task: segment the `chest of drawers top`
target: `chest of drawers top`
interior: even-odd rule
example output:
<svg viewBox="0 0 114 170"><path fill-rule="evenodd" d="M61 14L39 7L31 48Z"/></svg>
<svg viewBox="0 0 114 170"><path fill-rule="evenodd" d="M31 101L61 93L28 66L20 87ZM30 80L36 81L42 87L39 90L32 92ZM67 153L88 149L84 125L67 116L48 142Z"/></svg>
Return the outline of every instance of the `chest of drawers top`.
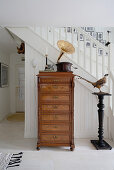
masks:
<svg viewBox="0 0 114 170"><path fill-rule="evenodd" d="M41 72L37 75L38 77L38 83L43 84L67 84L71 82L72 80L73 82L74 74L73 76L72 72Z"/></svg>

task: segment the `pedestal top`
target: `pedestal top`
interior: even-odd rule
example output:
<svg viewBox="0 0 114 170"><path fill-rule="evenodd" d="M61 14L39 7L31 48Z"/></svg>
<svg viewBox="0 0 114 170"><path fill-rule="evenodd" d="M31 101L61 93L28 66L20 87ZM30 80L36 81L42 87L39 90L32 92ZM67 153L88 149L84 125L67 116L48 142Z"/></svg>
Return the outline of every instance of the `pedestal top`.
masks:
<svg viewBox="0 0 114 170"><path fill-rule="evenodd" d="M111 96L111 94L110 93L102 92L96 92L92 93L93 95L102 96Z"/></svg>

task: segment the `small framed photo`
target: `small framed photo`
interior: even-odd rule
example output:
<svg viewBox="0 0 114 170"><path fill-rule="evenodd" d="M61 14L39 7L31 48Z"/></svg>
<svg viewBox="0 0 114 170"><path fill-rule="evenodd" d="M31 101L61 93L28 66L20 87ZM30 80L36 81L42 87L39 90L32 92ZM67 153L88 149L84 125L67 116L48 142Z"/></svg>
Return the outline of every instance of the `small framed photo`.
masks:
<svg viewBox="0 0 114 170"><path fill-rule="evenodd" d="M72 28L70 27L66 27L66 32L71 33L72 33Z"/></svg>
<svg viewBox="0 0 114 170"><path fill-rule="evenodd" d="M88 32L94 32L95 31L95 27L85 27L85 31Z"/></svg>
<svg viewBox="0 0 114 170"><path fill-rule="evenodd" d="M103 32L97 32L97 40L99 41L103 40Z"/></svg>
<svg viewBox="0 0 114 170"><path fill-rule="evenodd" d="M103 55L103 49L99 48L98 51L98 55L101 56Z"/></svg>
<svg viewBox="0 0 114 170"><path fill-rule="evenodd" d="M80 34L80 41L84 41L84 39L83 34Z"/></svg>
<svg viewBox="0 0 114 170"><path fill-rule="evenodd" d="M106 52L105 55L108 56L108 52Z"/></svg>
<svg viewBox="0 0 114 170"><path fill-rule="evenodd" d="M8 86L8 65L1 63L0 64L0 87L3 87L1 88L6 87Z"/></svg>
<svg viewBox="0 0 114 170"><path fill-rule="evenodd" d="M77 31L75 27L73 30L74 33L77 33Z"/></svg>
<svg viewBox="0 0 114 170"><path fill-rule="evenodd" d="M100 41L104 46L106 44L106 40L102 40Z"/></svg>
<svg viewBox="0 0 114 170"><path fill-rule="evenodd" d="M96 48L96 44L94 42L93 44L93 48Z"/></svg>
<svg viewBox="0 0 114 170"><path fill-rule="evenodd" d="M86 41L86 47L90 47L90 41Z"/></svg>
<svg viewBox="0 0 114 170"><path fill-rule="evenodd" d="M94 38L96 39L96 35L97 37L96 32L90 32L90 35Z"/></svg>

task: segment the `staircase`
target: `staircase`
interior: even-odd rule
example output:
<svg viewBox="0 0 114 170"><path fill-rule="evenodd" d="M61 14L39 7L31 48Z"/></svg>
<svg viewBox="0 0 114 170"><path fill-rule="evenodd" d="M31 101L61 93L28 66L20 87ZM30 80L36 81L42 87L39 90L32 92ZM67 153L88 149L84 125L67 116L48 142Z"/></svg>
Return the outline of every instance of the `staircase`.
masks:
<svg viewBox="0 0 114 170"><path fill-rule="evenodd" d="M57 45L57 41L63 39L61 40L66 40L70 42L74 45L75 49L75 53L71 55L68 55L69 58L76 63L85 70L96 78L98 79L98 78L102 77L105 73L109 73L110 72L109 67L110 69L110 53L109 48L102 44L97 40L91 36L91 35L86 32L80 27L70 27L70 29L68 33L67 27L60 28L48 27L30 27L30 29L31 29L57 49L58 49ZM71 33L70 31L71 29Z"/></svg>
<svg viewBox="0 0 114 170"><path fill-rule="evenodd" d="M108 92L109 92L114 96L114 75L112 71L110 69L111 56L110 51L111 53L110 46L106 46L101 43L95 38L89 34L81 27L64 27L60 28L49 26L51 27L30 27L31 30L40 36L47 41L58 50L57 43L58 40L64 40L68 41L73 44L73 45L75 48L75 53L71 55L64 54L69 58L69 60L73 63L75 63L88 73L94 77L96 79L98 79L104 76L104 74L108 73L109 75L108 81L106 85L108 88ZM113 114L114 116L114 111L113 113L114 107L114 97L109 98L109 103L111 111ZM65 60L67 59L63 59L63 61Z"/></svg>
<svg viewBox="0 0 114 170"><path fill-rule="evenodd" d="M106 106L105 118L106 126L105 128L108 130L108 137L110 137L110 116L109 111L113 114L114 106L114 79L113 75L110 70L110 62L111 58L110 49L110 45L108 48L95 39L81 28L79 27L72 27L73 32L67 32L66 28L44 27L29 27L31 28L26 27L16 28L12 28L8 28L12 33L16 35L24 41L25 41L25 49L26 53L25 64L25 70L26 68L25 75L28 71L31 76L26 75L26 80L27 92L32 90L34 86L36 87L35 83L31 85L29 84L34 81L33 75L37 74L39 70L38 69L43 69L45 65L45 57L42 62L43 67L41 67L41 63L38 63L39 68L36 70L36 73L32 70L31 63L34 59L36 57L37 62L41 62L37 59L37 55L45 56L46 48L48 48L48 62L56 63L57 59L59 55L60 51L57 46L57 41L61 39L66 40L70 42L74 45L76 52L72 55L64 55L61 59L61 61L67 61L72 63L74 67L79 68L76 70L72 68L73 72L82 76L86 78L91 81L95 81L101 77L106 73L110 74L108 82L104 88L104 90L109 92L113 94L111 100L109 97ZM95 90L92 86L87 83L83 81L77 81L76 85L79 92L76 89L76 94L82 91L82 95L78 95L75 100L77 101L79 107L75 107L76 113L80 113L81 116L77 115L78 122L80 123L80 128L76 130L76 134L78 133L77 137L90 137L94 134L97 134L96 127L97 117L95 117L97 108L96 107L97 102L95 96L90 93ZM34 96L26 93L27 102L26 109L27 114L31 117L29 119L29 123L31 127L25 126L25 131L30 132L30 134L24 135L28 137L36 136L36 130L33 129L36 129L36 125L35 121L31 115L31 107L27 105L30 104L29 98L31 98L32 108L34 105L35 100ZM83 106L85 110L79 109L81 100L90 100L90 106L89 103ZM88 117L92 117L93 123L88 121ZM99 48L102 52L99 56ZM94 102L94 108L90 107ZM31 52L31 58L29 57ZM26 65L30 65L27 68ZM88 110L89 106L91 110ZM32 112L34 112L34 109L32 109ZM88 112L88 115L84 114L86 113ZM92 111L93 115L90 115ZM90 133L92 134L88 134L88 130ZM85 90L84 86L87 88ZM36 110L35 115L36 117ZM36 93L36 88L35 91ZM81 120L84 119L86 120Z"/></svg>

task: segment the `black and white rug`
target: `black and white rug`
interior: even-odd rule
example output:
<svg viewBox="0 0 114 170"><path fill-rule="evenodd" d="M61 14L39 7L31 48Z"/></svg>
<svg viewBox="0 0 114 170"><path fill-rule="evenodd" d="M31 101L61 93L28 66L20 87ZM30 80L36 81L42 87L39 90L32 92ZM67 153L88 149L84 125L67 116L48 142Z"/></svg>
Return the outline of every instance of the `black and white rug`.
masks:
<svg viewBox="0 0 114 170"><path fill-rule="evenodd" d="M9 153L0 153L0 170L5 170L15 167L19 167L21 163L23 154L22 152L13 154Z"/></svg>
<svg viewBox="0 0 114 170"><path fill-rule="evenodd" d="M26 151L28 152L13 153L15 154L7 153L0 153L0 170L33 170L31 169L36 170L54 170L54 164L52 159L48 158L48 156L47 155L42 156L41 154L41 157L38 151L34 152L36 151ZM47 151L46 152L47 154Z"/></svg>

